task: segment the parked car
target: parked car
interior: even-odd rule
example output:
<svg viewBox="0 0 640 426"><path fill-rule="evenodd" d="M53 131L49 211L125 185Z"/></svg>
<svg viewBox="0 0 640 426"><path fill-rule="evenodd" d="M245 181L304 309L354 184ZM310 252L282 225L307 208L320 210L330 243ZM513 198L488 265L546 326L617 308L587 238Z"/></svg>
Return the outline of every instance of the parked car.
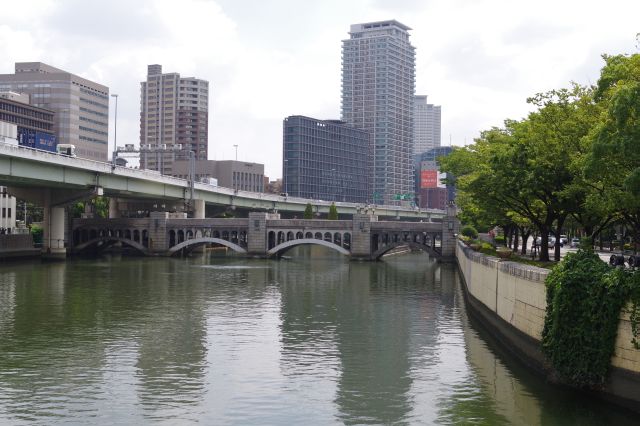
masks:
<svg viewBox="0 0 640 426"><path fill-rule="evenodd" d="M560 241L562 245L568 244L569 242L567 235L560 235Z"/></svg>
<svg viewBox="0 0 640 426"><path fill-rule="evenodd" d="M548 241L548 247L551 248L555 246L555 242L556 240L554 236L550 235L549 234ZM540 236L536 238L535 242L537 246L540 246L541 244L542 239Z"/></svg>
<svg viewBox="0 0 640 426"><path fill-rule="evenodd" d="M571 241L570 246L573 248L578 248L579 246L580 241L579 238L572 238Z"/></svg>

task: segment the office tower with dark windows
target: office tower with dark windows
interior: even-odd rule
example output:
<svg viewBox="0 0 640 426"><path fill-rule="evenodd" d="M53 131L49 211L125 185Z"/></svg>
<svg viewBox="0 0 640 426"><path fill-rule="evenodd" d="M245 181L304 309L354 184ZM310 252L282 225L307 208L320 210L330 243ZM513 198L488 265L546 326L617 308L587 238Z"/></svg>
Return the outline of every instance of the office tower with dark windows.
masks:
<svg viewBox="0 0 640 426"><path fill-rule="evenodd" d="M196 160L207 160L209 83L204 80L191 77L186 78L177 73L162 73L162 65L148 65L147 80L141 83L140 141L141 157L141 167L160 171L165 174L174 174L173 161L187 159L192 150Z"/></svg>
<svg viewBox="0 0 640 426"><path fill-rule="evenodd" d="M107 162L108 150L109 88L105 86L40 62L15 63L15 74L0 74L0 91L7 91L23 93L29 95L31 105L54 111L54 125L53 130L59 143L76 145L75 153L80 157Z"/></svg>
<svg viewBox="0 0 640 426"><path fill-rule="evenodd" d="M432 105L427 103L427 96L417 94L414 98L414 155L418 155L430 150L441 146L441 106Z"/></svg>
<svg viewBox="0 0 640 426"><path fill-rule="evenodd" d="M283 126L283 178L282 191L291 196L330 201L339 201L365 203L370 199L370 190L369 186L371 167L368 151L370 143L370 133L354 128L339 120L321 120L303 116L291 116L284 119Z"/></svg>
<svg viewBox="0 0 640 426"><path fill-rule="evenodd" d="M370 149L373 165L371 200L375 203L401 204L400 199L408 200L413 191L413 110L415 83L415 49L409 41L409 27L394 20L351 25L350 38L342 41L342 119L350 126L368 131L372 136Z"/></svg>
<svg viewBox="0 0 640 426"><path fill-rule="evenodd" d="M439 162L441 158L449 155L453 149L449 146L431 148L415 157L415 174L416 178L415 182L416 200L418 207L425 208L444 209L449 201L455 201L456 193L453 175L441 173Z"/></svg>

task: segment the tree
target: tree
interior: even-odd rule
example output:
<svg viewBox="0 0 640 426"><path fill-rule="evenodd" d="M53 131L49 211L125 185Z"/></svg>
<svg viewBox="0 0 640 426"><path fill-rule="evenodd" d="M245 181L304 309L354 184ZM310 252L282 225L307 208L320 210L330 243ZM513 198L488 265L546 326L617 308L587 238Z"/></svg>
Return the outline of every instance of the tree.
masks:
<svg viewBox="0 0 640 426"><path fill-rule="evenodd" d="M313 208L311 204L309 203L307 203L304 213L303 218L306 219L312 219L313 217Z"/></svg>
<svg viewBox="0 0 640 426"><path fill-rule="evenodd" d="M329 220L337 220L338 218L338 213L337 208L335 205L335 203L332 203L329 210L328 217Z"/></svg>
<svg viewBox="0 0 640 426"><path fill-rule="evenodd" d="M595 94L595 98L604 105L605 110L596 129L592 134L593 142L592 151L585 168L586 174L597 182L598 187L602 189L601 197L598 201L601 206L614 214L618 214L632 229L635 242L640 241L640 151L637 144L640 139L640 54L628 55L604 56L605 64L602 70Z"/></svg>
<svg viewBox="0 0 640 426"><path fill-rule="evenodd" d="M104 218L108 218L109 210L109 199L105 197L99 196L84 202L78 202L72 205L72 214L74 218L80 218L85 211L85 208L87 204L91 205L92 210L97 217Z"/></svg>
<svg viewBox="0 0 640 426"><path fill-rule="evenodd" d="M506 120L504 129L496 128L483 132L473 145L456 151L441 161L442 170L455 175L463 202L483 212L506 227L533 225L541 234L541 260L549 260L548 249L548 235L553 230L559 235L567 215L581 208L576 200L583 183L576 172L576 165L572 160L574 155L585 151L584 138L591 130L597 114L591 94L591 89L573 84L570 89L562 89L536 95L527 101L540 108L521 121ZM555 257L559 260L559 243L556 247Z"/></svg>

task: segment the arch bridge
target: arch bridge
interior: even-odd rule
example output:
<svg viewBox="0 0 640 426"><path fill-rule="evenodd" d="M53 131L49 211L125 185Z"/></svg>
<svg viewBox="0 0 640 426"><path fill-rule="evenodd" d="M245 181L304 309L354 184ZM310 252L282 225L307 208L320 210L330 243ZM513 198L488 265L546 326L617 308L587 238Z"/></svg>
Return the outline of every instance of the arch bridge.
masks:
<svg viewBox="0 0 640 426"><path fill-rule="evenodd" d="M248 218L214 218L204 219L176 218L165 212L154 212L147 218L83 219L73 219L71 245L73 252L100 251L119 243L142 255L168 256L183 255L206 246L221 246L238 253L259 257L276 257L282 255L292 248L301 245L315 245L327 247L354 259L375 260L402 247L425 251L431 256L441 260L452 260L457 222L454 216L448 216L441 222L378 221L376 216L368 214L355 214L352 220L325 220L281 219L277 213L250 213Z"/></svg>

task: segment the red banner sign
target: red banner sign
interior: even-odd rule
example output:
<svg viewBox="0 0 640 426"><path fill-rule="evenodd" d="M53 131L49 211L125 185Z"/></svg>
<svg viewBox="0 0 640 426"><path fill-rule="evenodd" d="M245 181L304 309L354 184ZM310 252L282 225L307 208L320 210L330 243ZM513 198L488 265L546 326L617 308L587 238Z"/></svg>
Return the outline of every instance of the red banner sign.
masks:
<svg viewBox="0 0 640 426"><path fill-rule="evenodd" d="M420 188L436 188L438 185L438 170L422 170L420 177Z"/></svg>

